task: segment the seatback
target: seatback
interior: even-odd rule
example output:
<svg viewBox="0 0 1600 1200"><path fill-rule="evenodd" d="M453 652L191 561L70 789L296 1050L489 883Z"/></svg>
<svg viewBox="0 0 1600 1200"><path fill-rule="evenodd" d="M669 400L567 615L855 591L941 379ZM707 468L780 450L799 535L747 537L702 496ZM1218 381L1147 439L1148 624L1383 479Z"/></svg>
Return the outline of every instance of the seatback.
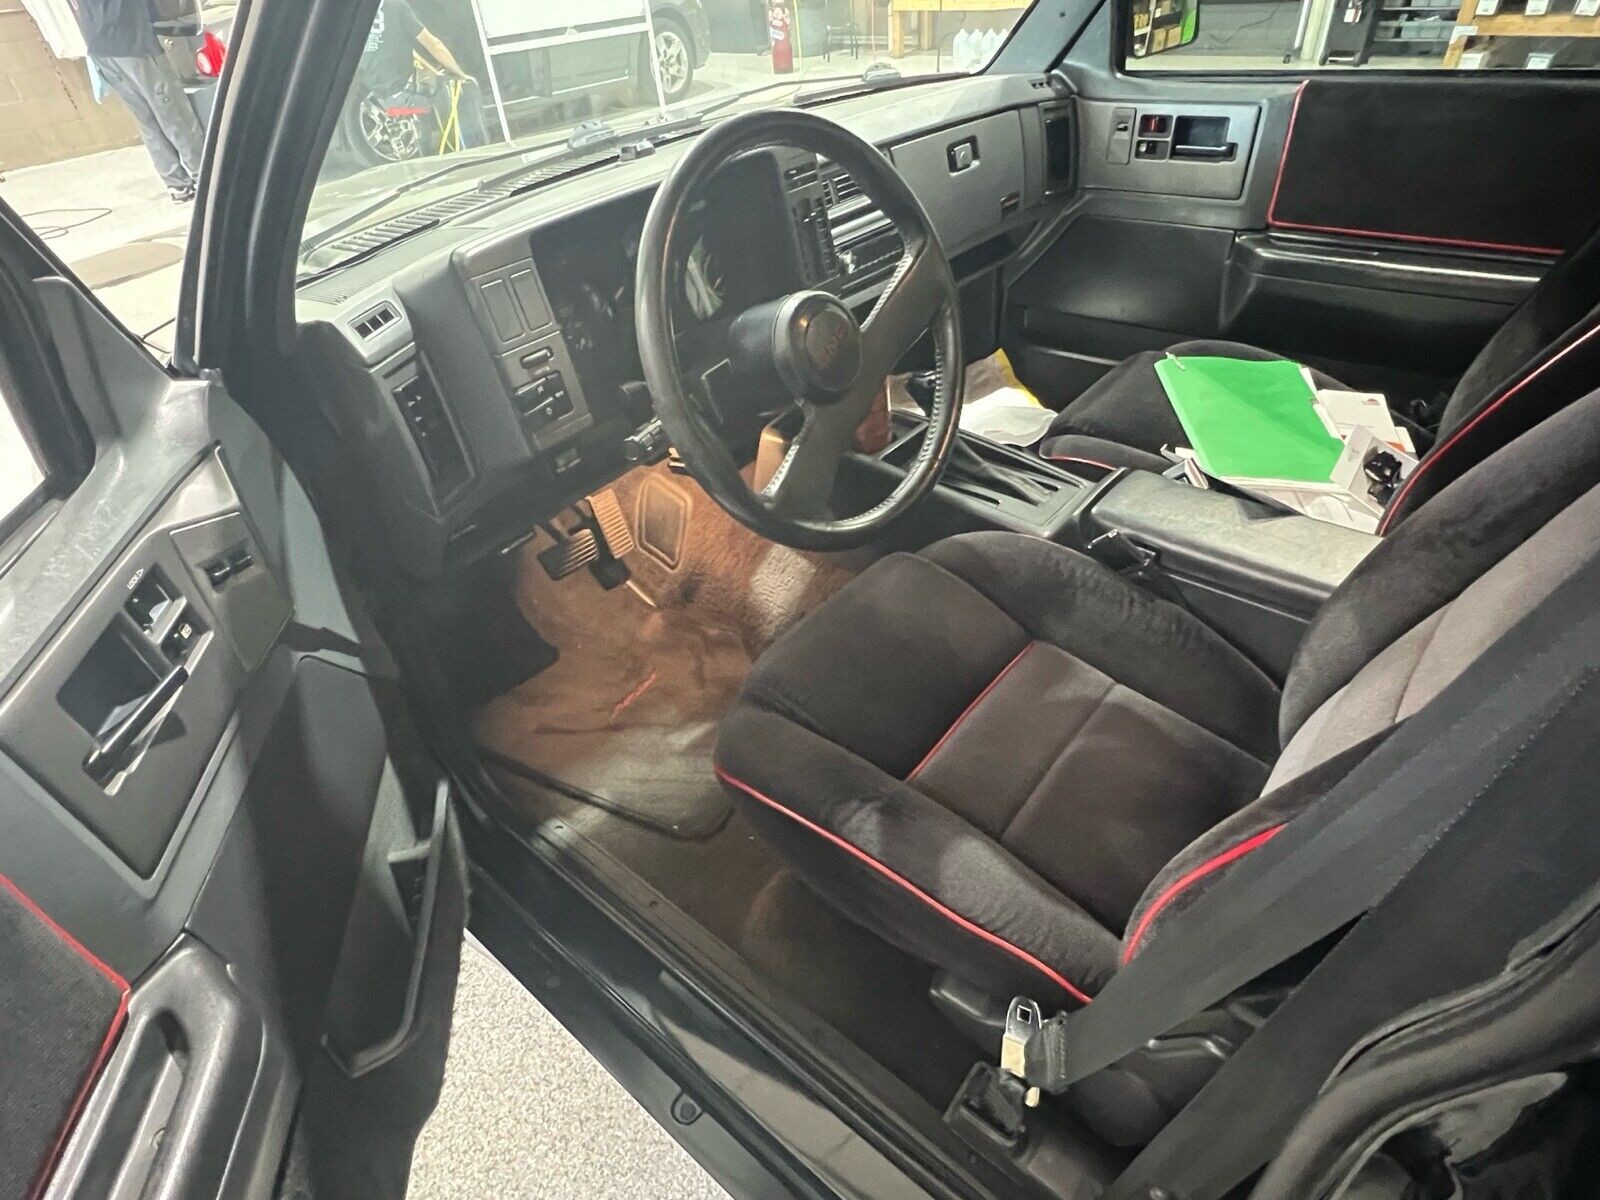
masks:
<svg viewBox="0 0 1600 1200"><path fill-rule="evenodd" d="M1435 444L1388 506L1379 532L1389 533L1462 474L1587 391L1600 376L1600 223L1556 264L1494 334L1462 375L1444 408Z"/></svg>
<svg viewBox="0 0 1600 1200"><path fill-rule="evenodd" d="M1463 474L1371 553L1324 605L1302 642L1285 683L1279 719L1283 750L1260 797L1186 847L1148 886L1128 923L1123 952L1124 962L1217 880L1225 867L1271 839L1289 820L1318 801L1375 742L1446 688L1489 646L1569 577L1586 556L1574 552L1600 544L1600 392L1594 390Z"/></svg>

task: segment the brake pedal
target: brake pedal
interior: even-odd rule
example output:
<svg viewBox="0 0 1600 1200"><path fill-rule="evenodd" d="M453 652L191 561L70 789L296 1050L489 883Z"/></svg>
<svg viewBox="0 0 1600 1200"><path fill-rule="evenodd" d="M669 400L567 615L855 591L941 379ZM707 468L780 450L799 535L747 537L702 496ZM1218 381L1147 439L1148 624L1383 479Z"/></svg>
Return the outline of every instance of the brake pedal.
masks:
<svg viewBox="0 0 1600 1200"><path fill-rule="evenodd" d="M560 580L572 574L583 567L592 565L600 561L602 553L600 540L592 528L580 527L537 554L537 558L551 580Z"/></svg>

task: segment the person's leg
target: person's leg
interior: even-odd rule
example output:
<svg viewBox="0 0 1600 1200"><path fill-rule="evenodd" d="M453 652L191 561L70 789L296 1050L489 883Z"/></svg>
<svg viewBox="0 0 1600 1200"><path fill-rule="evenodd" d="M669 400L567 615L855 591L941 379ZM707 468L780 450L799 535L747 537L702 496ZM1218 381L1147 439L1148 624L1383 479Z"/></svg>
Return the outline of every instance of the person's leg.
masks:
<svg viewBox="0 0 1600 1200"><path fill-rule="evenodd" d="M457 106L462 148L468 148L485 144L490 140L484 115L483 93L480 85L475 79L463 80Z"/></svg>
<svg viewBox="0 0 1600 1200"><path fill-rule="evenodd" d="M140 63L141 59L96 56L93 60L109 88L115 91L132 115L141 138L157 172L169 189L178 193L192 187L194 180L184 165L178 152L165 133L162 124L144 91L125 67L130 63Z"/></svg>
<svg viewBox="0 0 1600 1200"><path fill-rule="evenodd" d="M164 55L119 60L144 95L160 126L162 132L176 153L191 185L198 182L203 155L205 132L174 68Z"/></svg>

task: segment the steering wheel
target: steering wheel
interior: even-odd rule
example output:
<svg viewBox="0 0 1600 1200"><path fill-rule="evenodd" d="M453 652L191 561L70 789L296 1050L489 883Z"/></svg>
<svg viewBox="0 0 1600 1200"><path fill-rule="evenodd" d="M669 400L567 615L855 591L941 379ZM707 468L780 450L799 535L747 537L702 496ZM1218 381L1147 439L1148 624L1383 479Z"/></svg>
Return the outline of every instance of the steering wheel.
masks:
<svg viewBox="0 0 1600 1200"><path fill-rule="evenodd" d="M964 386L957 287L946 255L923 207L885 155L831 120L800 110L771 110L730 117L699 136L657 191L644 224L637 261L636 324L641 363L660 423L690 472L720 506L749 529L774 541L807 550L841 550L874 540L931 488L953 449ZM844 302L822 290L802 290L756 305L727 324L726 355L708 370L688 374L681 360L674 318L693 232L685 216L721 167L750 152L786 146L816 154L843 168L892 223L905 245L898 266L863 323ZM906 473L884 500L859 515L840 517L828 511L837 472L891 370L928 329L932 328L936 381L923 443ZM783 413L798 406L801 423L771 481L757 492L747 484L721 428Z"/></svg>

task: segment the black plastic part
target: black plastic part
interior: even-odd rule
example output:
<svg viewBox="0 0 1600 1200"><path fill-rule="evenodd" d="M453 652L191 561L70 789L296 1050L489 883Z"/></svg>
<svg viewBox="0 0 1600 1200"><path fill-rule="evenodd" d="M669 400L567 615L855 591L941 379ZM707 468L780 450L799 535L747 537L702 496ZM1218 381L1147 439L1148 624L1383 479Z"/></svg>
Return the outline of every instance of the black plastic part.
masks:
<svg viewBox="0 0 1600 1200"><path fill-rule="evenodd" d="M975 1063L944 1113L944 1122L970 1149L1020 1183L1038 1190L1038 1194L1056 1197L1084 1197L1096 1195L1121 1170L1122 1155L1096 1142L1075 1125L1071 1117L1049 1102L1044 1107L1028 1108L1024 1103L1026 1084L988 1061Z"/></svg>
<svg viewBox="0 0 1600 1200"><path fill-rule="evenodd" d="M990 1063L978 1062L972 1068L946 1111L945 1120L969 1144L1007 1153L1015 1151L1024 1138L1027 1110L1023 1100L1027 1089L1022 1080Z"/></svg>
<svg viewBox="0 0 1600 1200"><path fill-rule="evenodd" d="M539 635L517 606L515 580L519 556L510 552L482 560L452 579L448 587L431 588L422 595L430 638L438 648L436 659L447 672L454 695L460 703L473 708L510 689L555 663L559 650Z"/></svg>
<svg viewBox="0 0 1600 1200"><path fill-rule="evenodd" d="M84 1111L52 1182L50 1195L58 1200L131 1200L151 1196L247 1197L276 1172L299 1081L279 1032L240 990L222 962L201 943L185 937L131 993L126 1028Z"/></svg>
<svg viewBox="0 0 1600 1200"><path fill-rule="evenodd" d="M976 1046L992 1057L998 1058L1005 1026L1010 997L996 994L968 980L940 969L935 972L928 988L929 998L937 1009Z"/></svg>

